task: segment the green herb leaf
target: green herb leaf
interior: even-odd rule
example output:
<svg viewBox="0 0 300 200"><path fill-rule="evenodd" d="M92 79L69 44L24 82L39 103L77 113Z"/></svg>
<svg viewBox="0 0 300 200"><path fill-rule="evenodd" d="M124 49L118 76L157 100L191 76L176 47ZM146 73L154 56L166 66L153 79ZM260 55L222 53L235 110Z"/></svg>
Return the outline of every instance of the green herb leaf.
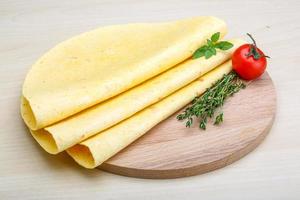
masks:
<svg viewBox="0 0 300 200"><path fill-rule="evenodd" d="M207 60L208 59L214 55L218 54L217 53L216 49L225 50L227 50L233 47L233 44L229 43L231 42L224 41L218 42L218 41L220 37L220 32L217 32L212 35L210 39L207 39L207 44L199 48L194 52L193 57L194 59L199 58L204 56Z"/></svg>
<svg viewBox="0 0 300 200"><path fill-rule="evenodd" d="M218 42L215 46L217 48L221 50L227 50L233 47L233 44L227 41L220 41L222 42Z"/></svg>
<svg viewBox="0 0 300 200"><path fill-rule="evenodd" d="M206 122L202 121L201 121L199 125L199 129L200 128L204 130L206 130Z"/></svg>
<svg viewBox="0 0 300 200"><path fill-rule="evenodd" d="M218 33L214 33L211 37L211 41L215 43L216 42L219 40L220 36L220 32L216 32Z"/></svg>
<svg viewBox="0 0 300 200"><path fill-rule="evenodd" d="M217 116L215 119L215 120L214 124L217 125L219 125L222 121L223 123L223 113L222 113L218 115Z"/></svg>
<svg viewBox="0 0 300 200"><path fill-rule="evenodd" d="M223 78L216 82L211 88L207 89L205 93L199 97L194 98L192 102L191 106L187 107L183 112L177 116L177 119L181 121L186 120L186 127L190 127L193 123L193 118L198 118L200 123L199 128L206 130L207 118L213 118L216 110L223 105L226 99L236 93L241 89L245 88L245 84L241 80L236 73L232 71L228 74L223 76ZM214 124L217 125L223 122L223 113L216 116Z"/></svg>
<svg viewBox="0 0 300 200"><path fill-rule="evenodd" d="M207 44L209 47L213 47L214 44L213 43L211 40L207 39Z"/></svg>
<svg viewBox="0 0 300 200"><path fill-rule="evenodd" d="M213 55L212 51L208 49L207 52L206 50L204 54L206 59L208 59L213 56Z"/></svg>
<svg viewBox="0 0 300 200"><path fill-rule="evenodd" d="M193 57L194 59L199 58L205 55L206 50L206 46L203 47L198 49L194 52Z"/></svg>
<svg viewBox="0 0 300 200"><path fill-rule="evenodd" d="M191 126L193 122L193 118L189 118L186 123L186 127L190 127Z"/></svg>
<svg viewBox="0 0 300 200"><path fill-rule="evenodd" d="M216 55L217 52L215 48L210 48L210 52L211 51L213 55Z"/></svg>

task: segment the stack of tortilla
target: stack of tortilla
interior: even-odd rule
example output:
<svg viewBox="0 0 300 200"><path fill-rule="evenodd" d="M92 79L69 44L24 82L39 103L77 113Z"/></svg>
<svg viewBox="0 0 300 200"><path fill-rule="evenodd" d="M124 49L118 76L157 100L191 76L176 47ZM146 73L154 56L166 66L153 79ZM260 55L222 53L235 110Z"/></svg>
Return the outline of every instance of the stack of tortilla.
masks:
<svg viewBox="0 0 300 200"><path fill-rule="evenodd" d="M191 58L196 49L206 44L207 38L219 31L222 39L227 31L226 24L218 18L204 16L163 23L140 23L102 27L67 40L59 44L45 54L33 65L24 82L22 94L21 114L32 135L45 151L55 154L66 150L75 161L86 168L95 168L137 139L157 124L188 104L193 98L203 93L225 74L232 70L230 58L234 50L245 42L239 39L228 40L235 45L228 51L217 51L216 55L208 59L203 58L195 59Z"/></svg>

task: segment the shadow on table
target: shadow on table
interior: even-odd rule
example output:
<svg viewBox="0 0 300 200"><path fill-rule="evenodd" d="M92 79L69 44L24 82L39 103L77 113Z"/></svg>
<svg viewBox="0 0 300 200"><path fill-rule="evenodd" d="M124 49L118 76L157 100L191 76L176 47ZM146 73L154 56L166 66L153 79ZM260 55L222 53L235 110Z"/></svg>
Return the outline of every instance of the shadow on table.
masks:
<svg viewBox="0 0 300 200"><path fill-rule="evenodd" d="M99 179L99 177L106 173L108 173L97 169L87 169L80 166L65 152L62 152L56 155L54 155L50 154L43 150L40 146L31 135L28 129L25 124L22 122L20 123L23 123L21 132L22 131L24 134L25 139L26 137L26 143L32 146L32 150L30 150L31 155L28 155L33 158L32 162L38 161L41 160L42 162L38 164L42 167L46 167L51 170L55 171L59 173L72 170L73 171L82 175L89 178L95 178Z"/></svg>

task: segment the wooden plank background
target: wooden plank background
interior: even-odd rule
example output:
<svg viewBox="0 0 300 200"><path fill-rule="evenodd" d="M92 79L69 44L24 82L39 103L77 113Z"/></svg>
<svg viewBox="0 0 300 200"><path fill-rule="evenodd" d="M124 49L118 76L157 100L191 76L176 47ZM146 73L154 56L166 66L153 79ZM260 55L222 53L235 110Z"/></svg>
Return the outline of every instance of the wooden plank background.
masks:
<svg viewBox="0 0 300 200"><path fill-rule="evenodd" d="M121 0L115 1L103 0L98 1L94 0L20 1L0 0L0 143L0 199L146 199L203 199L207 200L216 199L263 199L300 199L300 77L300 49L300 0L251 1L230 0L224 1L212 0L208 1L198 0ZM197 15L215 15L226 20L229 27L229 37L240 36L248 32L252 33L263 50L272 57L269 61L268 70L273 79L277 90L278 102L277 116L272 130L264 142L253 152L241 160L225 168L203 175L179 179L163 180L150 180L130 178L111 174L97 170L87 170L78 166L66 155L53 156L46 153L34 142L22 123L19 112L19 101L22 83L26 73L32 63L41 55L55 44L77 34L103 25L133 22L150 22L172 20Z"/></svg>

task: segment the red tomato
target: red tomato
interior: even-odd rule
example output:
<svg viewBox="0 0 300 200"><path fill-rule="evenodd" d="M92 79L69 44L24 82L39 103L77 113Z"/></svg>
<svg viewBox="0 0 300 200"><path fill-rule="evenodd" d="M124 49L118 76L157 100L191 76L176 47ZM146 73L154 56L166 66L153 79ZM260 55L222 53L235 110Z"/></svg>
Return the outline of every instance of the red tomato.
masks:
<svg viewBox="0 0 300 200"><path fill-rule="evenodd" d="M236 49L232 57L232 62L233 68L237 73L240 77L246 80L252 80L257 78L263 74L265 70L267 65L267 61L266 57L262 51L258 48L257 48L254 40L253 40L254 44L245 44ZM251 35L249 35L252 39Z"/></svg>

